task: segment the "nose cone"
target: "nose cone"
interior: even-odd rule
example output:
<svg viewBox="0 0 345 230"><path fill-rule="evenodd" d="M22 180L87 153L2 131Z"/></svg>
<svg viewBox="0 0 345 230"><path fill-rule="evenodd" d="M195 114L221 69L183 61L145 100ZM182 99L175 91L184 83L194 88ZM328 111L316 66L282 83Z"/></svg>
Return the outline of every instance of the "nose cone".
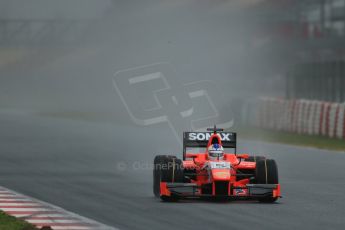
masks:
<svg viewBox="0 0 345 230"><path fill-rule="evenodd" d="M212 175L213 180L216 181L226 181L230 180L230 175L231 177L230 170L228 169L212 169L211 173Z"/></svg>

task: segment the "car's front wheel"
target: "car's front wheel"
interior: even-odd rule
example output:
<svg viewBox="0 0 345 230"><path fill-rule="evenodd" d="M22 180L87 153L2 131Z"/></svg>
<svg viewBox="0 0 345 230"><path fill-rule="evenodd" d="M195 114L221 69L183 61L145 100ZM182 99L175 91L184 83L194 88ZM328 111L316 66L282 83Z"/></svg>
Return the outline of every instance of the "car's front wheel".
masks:
<svg viewBox="0 0 345 230"><path fill-rule="evenodd" d="M261 160L265 160L266 158L263 156L249 156L249 158L248 158L244 161L251 162L257 162Z"/></svg>
<svg viewBox="0 0 345 230"><path fill-rule="evenodd" d="M182 183L184 180L183 164L181 160L176 158L175 156L165 155L159 155L154 158L153 180L153 192L156 197L160 197L160 182L173 182ZM163 201L164 200L169 200L169 198L165 197L161 197Z"/></svg>
<svg viewBox="0 0 345 230"><path fill-rule="evenodd" d="M275 160L269 159L263 159L265 160L260 160L256 162L256 170L255 174L256 184L277 184L279 183L278 174L278 169ZM260 202L271 203L275 202L278 199L275 197L263 197L258 199Z"/></svg>

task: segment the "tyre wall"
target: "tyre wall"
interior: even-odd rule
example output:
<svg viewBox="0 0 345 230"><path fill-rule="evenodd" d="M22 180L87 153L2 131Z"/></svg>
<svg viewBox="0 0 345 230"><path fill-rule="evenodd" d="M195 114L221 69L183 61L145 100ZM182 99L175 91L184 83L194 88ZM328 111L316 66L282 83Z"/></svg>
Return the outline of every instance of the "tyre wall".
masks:
<svg viewBox="0 0 345 230"><path fill-rule="evenodd" d="M250 119L249 123L254 126L266 129L310 135L317 135L326 136L332 138L345 139L345 103L334 103L321 101L307 100L302 99L296 100L288 100L276 98L261 98L255 104L250 112L252 119Z"/></svg>

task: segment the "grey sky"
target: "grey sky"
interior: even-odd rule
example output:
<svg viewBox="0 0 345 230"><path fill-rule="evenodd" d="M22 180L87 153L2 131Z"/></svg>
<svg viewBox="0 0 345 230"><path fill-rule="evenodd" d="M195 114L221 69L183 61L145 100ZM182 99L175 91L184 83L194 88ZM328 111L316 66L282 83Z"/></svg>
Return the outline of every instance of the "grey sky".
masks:
<svg viewBox="0 0 345 230"><path fill-rule="evenodd" d="M111 4L111 0L0 0L0 17L3 18L46 18L89 18L100 17L103 13Z"/></svg>

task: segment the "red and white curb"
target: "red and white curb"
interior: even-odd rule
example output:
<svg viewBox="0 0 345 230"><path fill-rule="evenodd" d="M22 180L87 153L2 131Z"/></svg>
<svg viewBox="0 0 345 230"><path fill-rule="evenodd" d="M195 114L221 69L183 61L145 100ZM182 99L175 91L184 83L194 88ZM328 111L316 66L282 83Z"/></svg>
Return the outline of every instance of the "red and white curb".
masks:
<svg viewBox="0 0 345 230"><path fill-rule="evenodd" d="M44 226L49 226L55 230L117 230L117 229L100 223L95 221L65 210L59 207L53 205L21 194L0 186L0 210L10 215L26 221L40 228Z"/></svg>

